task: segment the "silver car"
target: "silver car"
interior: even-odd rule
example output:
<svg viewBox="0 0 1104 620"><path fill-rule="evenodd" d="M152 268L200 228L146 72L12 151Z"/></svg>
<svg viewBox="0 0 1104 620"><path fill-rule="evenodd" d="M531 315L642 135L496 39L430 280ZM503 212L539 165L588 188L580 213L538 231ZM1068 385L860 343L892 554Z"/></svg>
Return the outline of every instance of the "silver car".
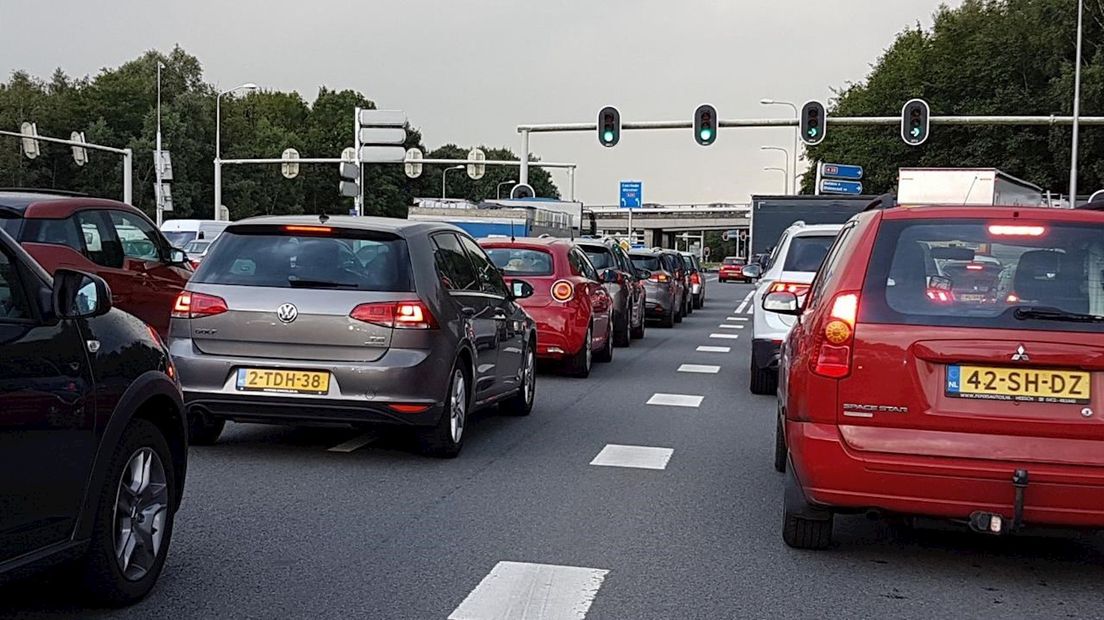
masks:
<svg viewBox="0 0 1104 620"><path fill-rule="evenodd" d="M455 457L461 447L468 412L495 403L514 416L529 414L535 393L535 324L514 301L532 294L532 287L522 280L508 282L470 236L449 224L378 218L293 216L254 218L228 226L174 305L169 346L182 382L193 445L216 442L226 420L267 423L388 424L414 427L426 453Z"/></svg>

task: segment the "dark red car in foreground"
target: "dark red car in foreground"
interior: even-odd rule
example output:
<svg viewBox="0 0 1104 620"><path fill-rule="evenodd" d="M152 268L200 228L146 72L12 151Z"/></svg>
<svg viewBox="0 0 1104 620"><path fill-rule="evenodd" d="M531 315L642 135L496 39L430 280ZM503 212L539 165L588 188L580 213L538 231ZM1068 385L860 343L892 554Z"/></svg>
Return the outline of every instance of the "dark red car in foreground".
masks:
<svg viewBox="0 0 1104 620"><path fill-rule="evenodd" d="M736 280L747 282L751 280L743 274L743 267L746 263L746 259L735 257L725 257L722 262L718 274L718 281L721 283Z"/></svg>
<svg viewBox="0 0 1104 620"><path fill-rule="evenodd" d="M782 347L775 468L786 472L783 538L791 547L824 548L830 543L834 513L873 511L950 519L981 533L1008 534L1030 526L1104 527L1104 212L1098 208L1062 209L1024 207L872 207L845 224L803 301L790 292L769 293L763 300L764 309L801 317ZM979 297L977 274L992 270Z"/></svg>
<svg viewBox="0 0 1104 620"><path fill-rule="evenodd" d="M582 377L588 376L593 361L607 362L612 360L613 347L612 300L603 286L599 275L582 250L571 240L552 238L523 238L515 240L499 239L482 239L480 243L505 276L523 278L534 287L534 295L518 302L537 324L537 355L539 359L552 360L562 364L568 373Z"/></svg>

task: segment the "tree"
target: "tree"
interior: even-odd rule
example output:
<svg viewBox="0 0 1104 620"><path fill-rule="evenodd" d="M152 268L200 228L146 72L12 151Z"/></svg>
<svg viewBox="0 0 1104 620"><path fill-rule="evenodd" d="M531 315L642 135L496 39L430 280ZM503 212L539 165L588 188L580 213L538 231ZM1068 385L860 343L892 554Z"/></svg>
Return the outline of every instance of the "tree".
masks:
<svg viewBox="0 0 1104 620"><path fill-rule="evenodd" d="M499 184L511 180L518 181L519 168L514 166L488 165L485 174L480 180L472 180L463 172L457 171L449 175L447 189L449 198L461 198L476 202L497 197ZM441 175L448 166L426 164L415 188L418 197L440 197L441 187ZM554 198L559 199L560 193L547 170L539 167L530 167L528 180L538 197ZM466 159L470 149L451 144L447 144L426 154L427 159ZM479 146L485 152L487 160L509 160L516 161L520 159L511 149ZM502 197L507 198L511 185L503 185L502 190ZM539 162L539 158L530 155L530 162Z"/></svg>
<svg viewBox="0 0 1104 620"><path fill-rule="evenodd" d="M1076 3L1063 0L967 0L958 8L941 7L929 32L915 27L901 32L864 81L839 90L829 115L844 116L898 116L903 102L917 96L930 102L933 115L1071 114L1076 26ZM1071 133L1070 127L987 127L933 126L929 140L921 147L905 146L894 127L839 127L829 131L825 143L808 149L809 160L862 164L865 169L864 185L869 194L891 191L896 183L898 168L913 166L954 167L995 167L1056 192L1066 191L1069 172ZM1104 114L1104 0L1086 0L1082 80L1082 111L1086 114ZM1104 187L1104 128L1090 127L1080 133L1081 187ZM804 175L805 191L812 191L814 172Z"/></svg>

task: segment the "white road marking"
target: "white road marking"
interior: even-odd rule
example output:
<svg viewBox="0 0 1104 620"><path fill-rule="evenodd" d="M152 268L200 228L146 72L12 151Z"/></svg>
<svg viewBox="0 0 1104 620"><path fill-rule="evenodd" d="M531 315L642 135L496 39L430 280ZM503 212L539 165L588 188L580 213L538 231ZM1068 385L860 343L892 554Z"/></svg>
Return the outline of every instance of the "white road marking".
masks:
<svg viewBox="0 0 1104 620"><path fill-rule="evenodd" d="M329 448L328 451L342 453L351 453L371 443L377 439L377 435L368 433L357 437L336 446Z"/></svg>
<svg viewBox="0 0 1104 620"><path fill-rule="evenodd" d="M679 372L705 374L716 374L720 371L720 366L713 365L681 364L677 371Z"/></svg>
<svg viewBox="0 0 1104 620"><path fill-rule="evenodd" d="M749 320L747 317L729 317L725 320L734 321L745 322Z"/></svg>
<svg viewBox="0 0 1104 620"><path fill-rule="evenodd" d="M712 339L739 339L739 334L718 333L714 333L709 336Z"/></svg>
<svg viewBox="0 0 1104 620"><path fill-rule="evenodd" d="M649 469L656 470L664 470L673 453L673 449L666 448L607 444L590 463L589 465Z"/></svg>
<svg viewBox="0 0 1104 620"><path fill-rule="evenodd" d="M719 346L703 346L705 345L697 347L696 351L700 352L717 353L728 353L731 351L731 347Z"/></svg>
<svg viewBox="0 0 1104 620"><path fill-rule="evenodd" d="M448 620L583 620L609 571L589 568L503 561L498 563L454 611L448 616Z"/></svg>
<svg viewBox="0 0 1104 620"><path fill-rule="evenodd" d="M754 305L750 305L747 309L746 314L749 315L753 315L754 313L755 306Z"/></svg>
<svg viewBox="0 0 1104 620"><path fill-rule="evenodd" d="M741 324L720 324L718 327L722 329L744 329L745 326Z"/></svg>
<svg viewBox="0 0 1104 620"><path fill-rule="evenodd" d="M651 405L680 407L695 408L699 407L703 400L703 396L674 394L656 393L648 400L646 404Z"/></svg>
<svg viewBox="0 0 1104 620"><path fill-rule="evenodd" d="M751 299L755 292L753 289L742 301L736 309L736 313L738 314L742 313L749 303Z"/></svg>

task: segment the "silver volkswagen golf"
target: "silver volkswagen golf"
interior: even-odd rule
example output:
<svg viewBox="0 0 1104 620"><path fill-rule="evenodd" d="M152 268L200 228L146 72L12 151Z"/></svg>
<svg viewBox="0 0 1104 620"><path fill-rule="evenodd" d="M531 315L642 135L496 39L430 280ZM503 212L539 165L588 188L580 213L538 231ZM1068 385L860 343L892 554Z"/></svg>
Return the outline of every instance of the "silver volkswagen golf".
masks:
<svg viewBox="0 0 1104 620"><path fill-rule="evenodd" d="M169 348L179 370L194 445L217 441L226 420L267 423L390 424L414 427L424 452L451 457L460 452L468 413L497 403L507 414L528 415L535 395L535 326L515 300L532 295L532 286L518 279L508 284L484 252L465 232L446 224L379 218L295 216L252 218L228 226L174 304Z"/></svg>

